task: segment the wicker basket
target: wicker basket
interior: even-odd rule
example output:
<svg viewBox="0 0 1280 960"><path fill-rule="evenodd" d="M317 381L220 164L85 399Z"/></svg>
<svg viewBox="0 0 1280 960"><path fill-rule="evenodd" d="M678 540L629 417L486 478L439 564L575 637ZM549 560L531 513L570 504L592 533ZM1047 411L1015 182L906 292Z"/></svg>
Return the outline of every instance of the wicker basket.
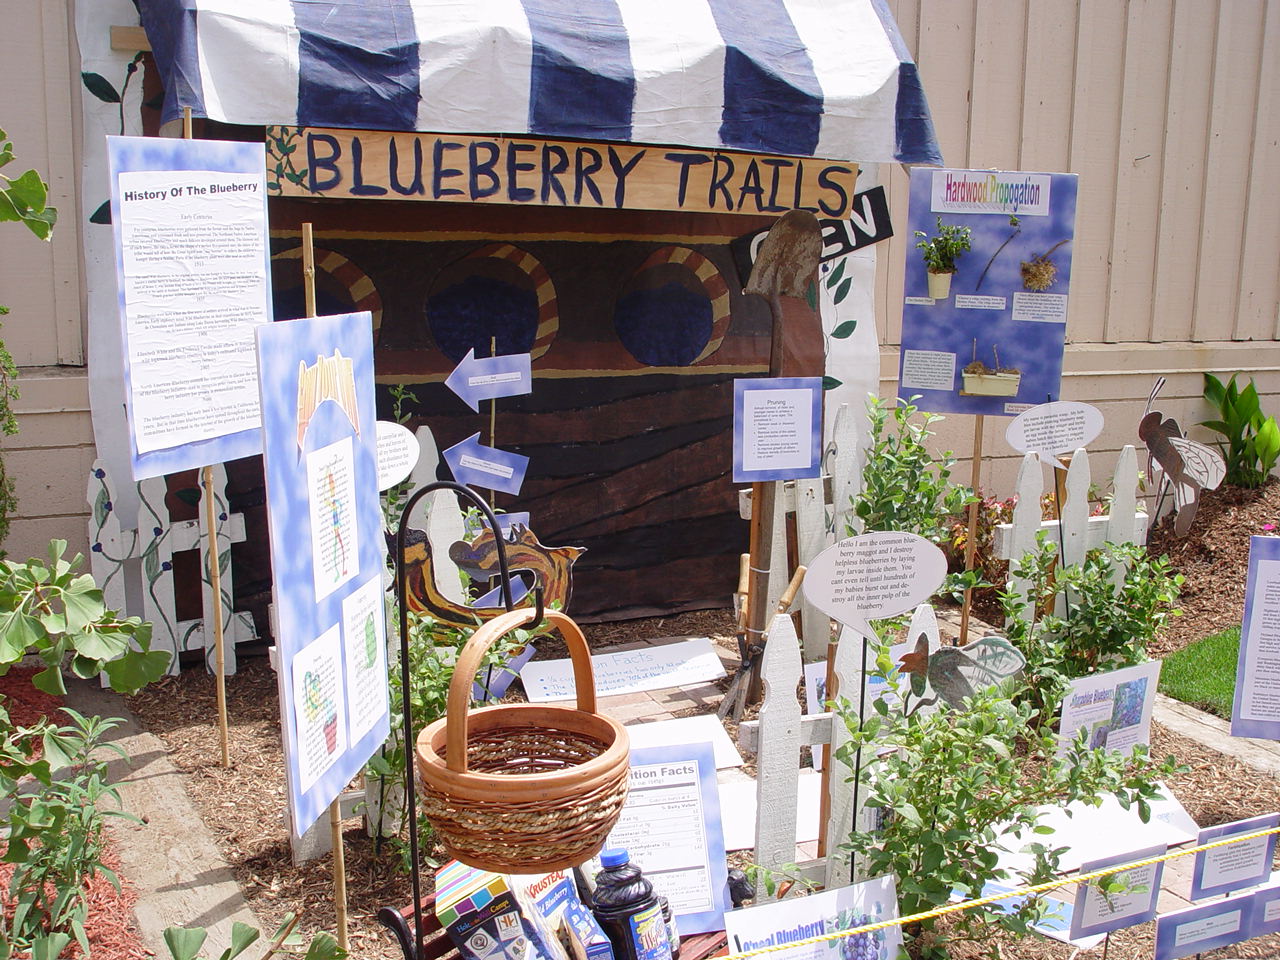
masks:
<svg viewBox="0 0 1280 960"><path fill-rule="evenodd" d="M629 744L627 732L618 721L597 713L590 653L580 628L562 612L546 611L546 622L558 628L571 653L577 697L577 707L532 704L500 704L468 712L471 686L485 651L501 636L529 621L534 613L523 608L489 620L471 637L459 656L449 690L446 716L425 728L416 739L417 765L423 789L420 808L448 853L467 865L502 873L539 873L578 865L598 853L619 816L628 790Z"/></svg>

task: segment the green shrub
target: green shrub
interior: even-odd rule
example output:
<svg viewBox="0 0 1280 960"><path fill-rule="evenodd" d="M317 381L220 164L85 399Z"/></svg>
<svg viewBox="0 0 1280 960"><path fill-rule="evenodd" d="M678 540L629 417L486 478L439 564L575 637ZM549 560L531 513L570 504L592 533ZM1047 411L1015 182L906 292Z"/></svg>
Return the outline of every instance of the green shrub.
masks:
<svg viewBox="0 0 1280 960"><path fill-rule="evenodd" d="M1009 688L987 687L965 701L965 708L906 713L879 698L873 714L860 724L856 709L842 699L836 709L851 735L837 757L852 769L856 752L862 749L861 792L868 808L885 812L877 831L855 831L843 847L860 857L864 874L896 876L899 912L904 916L943 906L956 890L967 898L978 898L988 882L1043 883L1057 874L1062 849L1051 846L1051 828L1038 824L1037 806L1081 801L1095 806L1112 795L1126 808L1134 806L1146 821L1159 779L1176 771L1172 759L1157 764L1141 746L1128 759L1113 751L1087 749L1082 735L1064 758L1056 758L1057 738L1040 720L1030 699L1009 700ZM1009 914L990 906L959 913L944 937L933 920L904 927L909 955L919 960L949 957L949 943L990 940L1001 932L1023 937L1047 911L1043 898L1029 898ZM996 846L1030 852L1033 869L1015 874L998 863ZM881 644L875 674L899 692L899 675Z"/></svg>

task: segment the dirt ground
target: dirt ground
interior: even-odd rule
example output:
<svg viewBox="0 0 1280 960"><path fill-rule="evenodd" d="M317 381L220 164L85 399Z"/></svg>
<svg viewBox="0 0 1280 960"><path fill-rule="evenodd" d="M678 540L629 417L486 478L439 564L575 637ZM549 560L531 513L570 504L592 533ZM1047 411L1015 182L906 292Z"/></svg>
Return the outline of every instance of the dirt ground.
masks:
<svg viewBox="0 0 1280 960"><path fill-rule="evenodd" d="M164 680L129 701L142 722L169 745L173 762L186 773L188 792L238 879L252 908L270 928L288 911L300 912L307 930L333 929L331 861L327 857L295 869L291 864L284 812L285 796L275 677L264 657L242 657L240 672L228 681L232 768L219 767L217 739L209 722L214 713L213 680L197 668ZM1152 653L1162 656L1195 638L1240 621L1249 536L1280 522L1280 482L1259 491L1206 496L1191 536L1177 542L1164 523L1154 532L1153 550L1169 553L1184 576L1184 616L1171 622ZM1156 726L1152 743L1157 754L1172 754L1191 768L1169 784L1192 816L1202 827L1280 809L1280 782ZM377 851L357 820L350 820L345 831L352 956L395 959L401 954L373 916L381 906L401 906L409 901L409 878L396 870L389 844ZM687 634L712 636L732 645L732 619L722 610L584 628L595 648L642 638ZM1150 957L1152 931L1148 925L1112 937L1108 957ZM1003 945L1003 956L1036 960L1066 960L1070 949L1034 939ZM1204 956L1280 957L1280 937L1268 937ZM543 643L539 658L564 655L560 644Z"/></svg>

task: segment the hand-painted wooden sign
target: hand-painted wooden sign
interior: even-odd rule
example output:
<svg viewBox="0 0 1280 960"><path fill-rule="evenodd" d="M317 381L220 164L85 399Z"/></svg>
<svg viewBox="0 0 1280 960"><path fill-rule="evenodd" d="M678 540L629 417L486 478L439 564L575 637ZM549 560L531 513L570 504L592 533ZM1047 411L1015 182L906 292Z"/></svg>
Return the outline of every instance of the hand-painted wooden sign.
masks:
<svg viewBox="0 0 1280 960"><path fill-rule="evenodd" d="M407 533L404 555L407 576L407 604L410 609L444 623L467 628L505 612L500 600L487 594L471 606L455 602L442 594L436 583L431 542L423 531L410 528ZM572 566L585 550L575 546L546 547L528 527L520 526L505 544L509 568L514 580L519 580L518 573L525 570L532 574L535 586L543 588L545 606L567 609L572 593ZM456 542L449 547L448 554L455 564L475 581L488 580L498 574L497 549L491 532L487 530L470 543ZM517 604L523 596L517 588L512 594Z"/></svg>
<svg viewBox="0 0 1280 960"><path fill-rule="evenodd" d="M857 164L804 158L613 143L551 141L532 138L489 137L321 128L267 127L268 190L272 195L513 204L539 206L760 214L781 213L794 208L837 219L848 217L857 174Z"/></svg>

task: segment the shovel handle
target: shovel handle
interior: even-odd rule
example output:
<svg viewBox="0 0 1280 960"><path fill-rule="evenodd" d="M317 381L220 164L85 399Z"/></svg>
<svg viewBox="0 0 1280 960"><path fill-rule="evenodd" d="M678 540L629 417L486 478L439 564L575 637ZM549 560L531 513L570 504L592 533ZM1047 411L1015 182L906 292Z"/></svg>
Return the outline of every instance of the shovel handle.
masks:
<svg viewBox="0 0 1280 960"><path fill-rule="evenodd" d="M785 613L791 606L800 588L807 570L806 566L800 565L796 570L790 582L779 599L777 607L777 614Z"/></svg>

